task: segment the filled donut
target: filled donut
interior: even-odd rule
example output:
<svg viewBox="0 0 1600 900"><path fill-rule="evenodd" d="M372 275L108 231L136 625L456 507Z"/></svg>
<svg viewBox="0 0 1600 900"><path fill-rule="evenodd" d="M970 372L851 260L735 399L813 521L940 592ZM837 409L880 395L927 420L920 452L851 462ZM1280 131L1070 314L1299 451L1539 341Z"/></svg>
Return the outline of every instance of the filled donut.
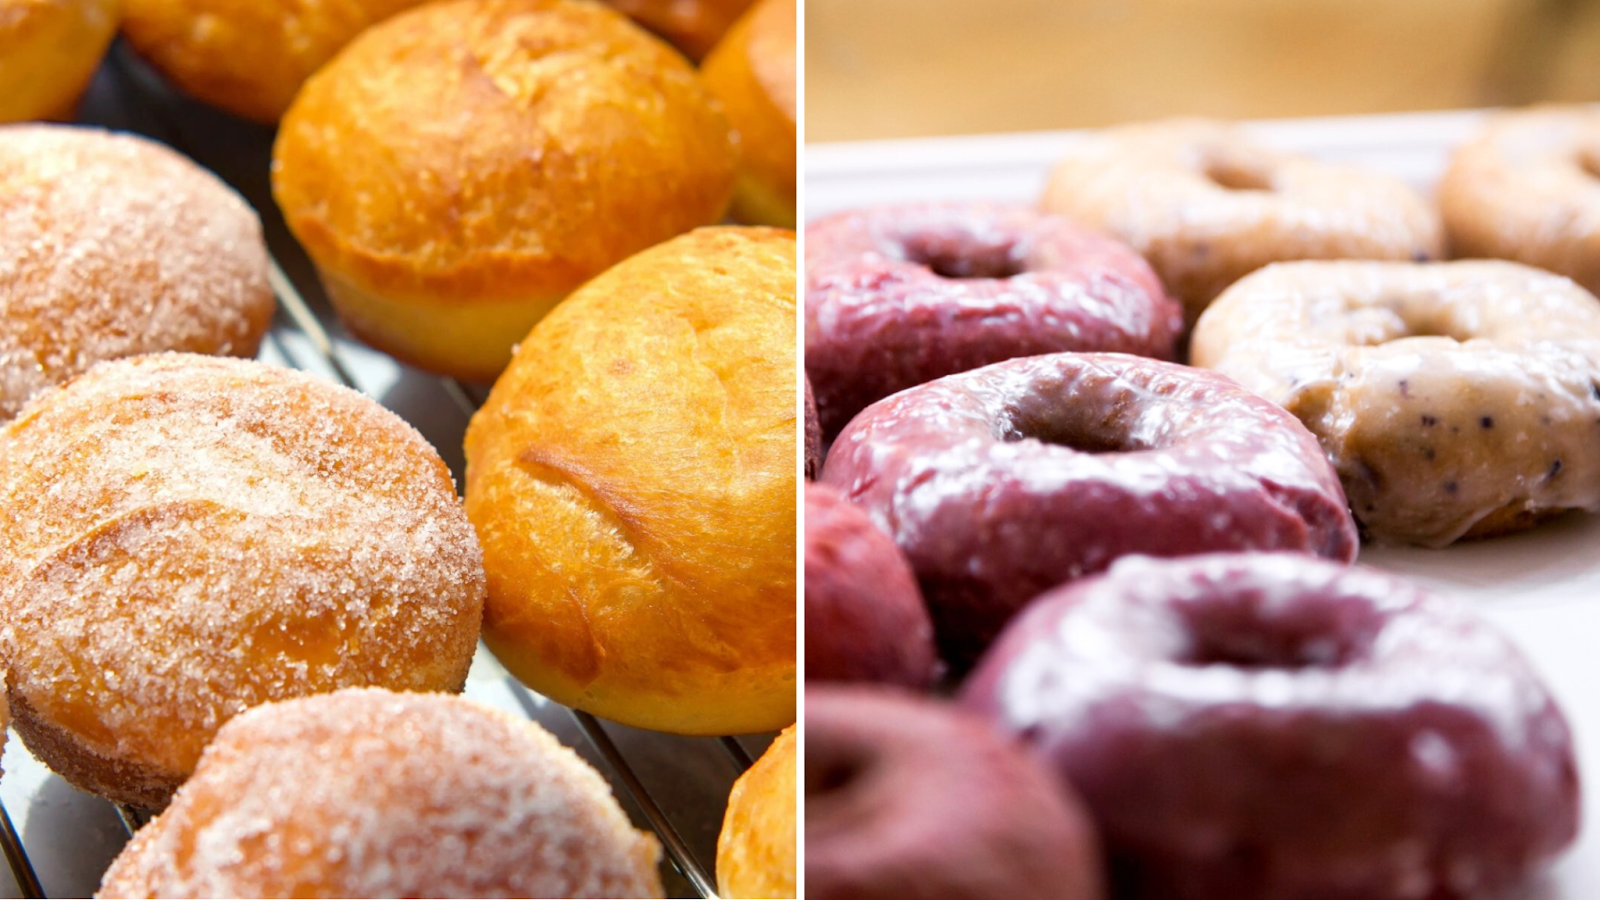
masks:
<svg viewBox="0 0 1600 900"><path fill-rule="evenodd" d="M41 119L67 121L75 118L80 97L89 84L117 30L121 15L121 0L0 0L0 123Z"/></svg>
<svg viewBox="0 0 1600 900"><path fill-rule="evenodd" d="M754 0L603 0L608 4L630 17L641 26L671 43L692 59L699 60L711 51L728 30L752 4Z"/></svg>
<svg viewBox="0 0 1600 900"><path fill-rule="evenodd" d="M1357 538L1338 479L1313 437L1292 415L1214 373L1125 355L1068 353L1014 360L930 382L879 402L856 418L829 450L822 481L842 491L903 549L920 581L947 662L969 662L1023 604L1050 587L1103 569L1124 554L1176 556L1221 550L1299 550L1347 562L1357 553Z"/></svg>
<svg viewBox="0 0 1600 900"><path fill-rule="evenodd" d="M1107 351L1172 360L1182 315L1146 263L1124 245L1086 231L1063 218L1018 207L989 204L942 204L886 207L839 214L808 224L806 231L805 365L815 393L824 435L832 438L865 406L896 392L943 376L1014 358L1064 351Z"/></svg>
<svg viewBox="0 0 1600 900"><path fill-rule="evenodd" d="M1089 136L1072 147L1054 169L1043 197L1043 209L1070 217L1128 243L1149 261L1169 291L1183 302L1190 324L1221 291L1243 276L1273 261L1309 259L1425 260L1439 258L1443 248L1438 217L1416 192L1398 180L1306 158L1269 147L1238 126L1210 120L1182 119L1117 127Z"/></svg>
<svg viewBox="0 0 1600 900"><path fill-rule="evenodd" d="M738 21L703 64L700 76L710 91L720 100L738 137L741 161L731 212L737 222L794 229L796 222L797 182L797 115L798 109L796 44L797 12L795 0L761 0Z"/></svg>
<svg viewBox="0 0 1600 900"><path fill-rule="evenodd" d="M1318 438L1340 476L1355 516L1368 536L1383 542L1432 546L1519 530L1569 509L1600 510L1600 300L1565 278L1513 263L1476 261L1430 264L1338 262L1308 262L1274 265L1241 281L1215 302L1195 330L1190 354L1195 364L1214 369L1295 414Z"/></svg>
<svg viewBox="0 0 1600 900"><path fill-rule="evenodd" d="M780 733L762 756L737 780L732 788L717 843L716 874L719 893L725 897L758 900L791 900L797 896L797 860L799 849L797 833L797 725L791 725Z"/></svg>
<svg viewBox="0 0 1600 900"><path fill-rule="evenodd" d="M1457 150L1436 192L1452 253L1459 257L1490 257L1526 263L1570 277L1590 291L1600 293L1600 109L1552 106L1496 114L1480 134Z"/></svg>
<svg viewBox="0 0 1600 900"><path fill-rule="evenodd" d="M1238 554L1175 560L1132 559L1039 599L1004 634L963 689L963 704L1032 748L1081 793L1102 832L1120 897L1178 900L1405 900L1494 897L1573 841L1578 826L1579 792L1570 732L1562 713L1530 666L1506 639L1466 609L1383 574L1286 554Z"/></svg>

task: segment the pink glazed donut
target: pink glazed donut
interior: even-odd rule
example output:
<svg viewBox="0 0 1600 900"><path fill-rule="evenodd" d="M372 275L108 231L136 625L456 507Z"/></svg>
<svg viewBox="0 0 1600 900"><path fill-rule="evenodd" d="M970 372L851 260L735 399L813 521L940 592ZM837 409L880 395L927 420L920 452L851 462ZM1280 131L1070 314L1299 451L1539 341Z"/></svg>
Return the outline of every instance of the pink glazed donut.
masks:
<svg viewBox="0 0 1600 900"><path fill-rule="evenodd" d="M1063 351L1121 352L1173 360L1183 313L1144 260L1125 245L1085 230L1064 218L1021 207L990 204L941 204L885 207L833 215L806 226L806 370L814 389L824 434L831 439L862 408L893 393L943 376L1014 358Z"/></svg>
<svg viewBox="0 0 1600 900"><path fill-rule="evenodd" d="M1505 889L1572 842L1578 825L1579 789L1568 723L1534 672L1509 641L1465 608L1386 575L1288 554L1221 554L1177 560L1125 559L1107 573L1044 595L1010 626L963 688L962 703L1028 744L1079 790L1096 818L1113 864L1119 897L1170 900L1451 900L1504 896Z"/></svg>
<svg viewBox="0 0 1600 900"><path fill-rule="evenodd" d="M1357 533L1336 474L1313 436L1291 414L1214 373L1126 355L1065 353L1003 362L922 385L875 404L858 416L831 447L821 478L863 508L905 552L922 587L946 661L958 669L970 664L1021 606L1050 587L1104 569L1124 554L1179 556L1224 550L1298 550L1348 562L1358 550Z"/></svg>

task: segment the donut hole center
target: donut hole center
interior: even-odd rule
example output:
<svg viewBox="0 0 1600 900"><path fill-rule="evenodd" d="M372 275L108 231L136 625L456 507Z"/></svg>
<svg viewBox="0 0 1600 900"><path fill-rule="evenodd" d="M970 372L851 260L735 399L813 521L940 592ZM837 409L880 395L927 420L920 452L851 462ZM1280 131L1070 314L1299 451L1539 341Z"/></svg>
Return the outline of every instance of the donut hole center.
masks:
<svg viewBox="0 0 1600 900"><path fill-rule="evenodd" d="M1197 640L1183 660L1185 664L1196 666L1224 665L1235 668L1258 670L1298 670L1322 667L1333 667L1342 663L1344 654L1336 642L1330 638L1310 639L1289 639L1281 635L1248 632L1233 634L1210 634L1196 635Z"/></svg>
<svg viewBox="0 0 1600 900"><path fill-rule="evenodd" d="M1097 412L1091 404L1052 402L1048 394L1021 402L1010 411L1004 422L999 438L1007 443L1031 440L1088 454L1127 453L1149 448L1132 438L1127 413L1115 405Z"/></svg>
<svg viewBox="0 0 1600 900"><path fill-rule="evenodd" d="M863 762L853 759L833 759L819 765L814 773L808 770L806 780L806 793L808 798L815 796L819 797L843 792L860 780L867 767Z"/></svg>
<svg viewBox="0 0 1600 900"><path fill-rule="evenodd" d="M944 238L929 235L913 237L904 242L904 254L908 261L925 267L942 278L958 280L999 279L1009 278L1022 274L1026 268L1013 242L986 242L967 236Z"/></svg>
<svg viewBox="0 0 1600 900"><path fill-rule="evenodd" d="M1345 666L1366 656L1381 624L1362 603L1276 603L1255 591L1241 595L1191 603L1179 613L1189 642L1179 661L1197 667L1220 665L1241 669L1291 671Z"/></svg>
<svg viewBox="0 0 1600 900"><path fill-rule="evenodd" d="M1262 168L1227 159L1213 159L1207 161L1202 171L1203 176L1214 185L1228 191L1241 192L1270 192L1276 189L1269 173Z"/></svg>

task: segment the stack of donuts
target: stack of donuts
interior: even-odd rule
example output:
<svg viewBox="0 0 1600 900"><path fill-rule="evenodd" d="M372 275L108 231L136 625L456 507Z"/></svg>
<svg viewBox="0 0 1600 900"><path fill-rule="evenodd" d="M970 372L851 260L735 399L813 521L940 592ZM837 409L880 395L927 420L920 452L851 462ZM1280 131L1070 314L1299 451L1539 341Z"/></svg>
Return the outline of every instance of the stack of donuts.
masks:
<svg viewBox="0 0 1600 900"><path fill-rule="evenodd" d="M1362 542L1434 548L1521 531L1571 511L1600 512L1600 230L1600 110L1546 107L1497 115L1454 155L1433 202L1397 179L1286 153L1237 125L1196 119L1133 125L1080 137L1053 169L1038 206L925 203L841 212L808 223L805 268L806 470L807 894L827 900L888 897L1203 900L1442 900L1503 896L1573 843L1581 804L1571 732L1551 693L1515 646L1465 605L1353 562Z"/></svg>

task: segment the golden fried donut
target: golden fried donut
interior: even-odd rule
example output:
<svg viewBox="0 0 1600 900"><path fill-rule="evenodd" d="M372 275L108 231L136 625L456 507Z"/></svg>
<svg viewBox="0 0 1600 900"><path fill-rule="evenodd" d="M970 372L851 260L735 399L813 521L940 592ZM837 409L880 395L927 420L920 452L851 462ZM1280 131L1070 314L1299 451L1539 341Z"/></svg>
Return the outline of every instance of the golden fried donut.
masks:
<svg viewBox="0 0 1600 900"><path fill-rule="evenodd" d="M726 120L689 65L676 52L604 6L575 0L456 0L425 5L369 29L307 83L282 123L274 150L273 190L290 228L316 262L335 307L353 332L376 346L424 368L473 380L492 381L531 326L574 288L627 256L694 227L719 221L731 197L737 156Z"/></svg>
<svg viewBox="0 0 1600 900"><path fill-rule="evenodd" d="M1066 215L1127 242L1148 259L1171 293L1183 301L1190 324L1222 290L1248 273L1275 261L1310 259L1364 259L1425 260L1440 257L1442 240L1437 216L1410 187L1389 177L1315 161L1268 147L1237 126L1211 120L1183 119L1118 127L1084 138L1055 166L1042 201L1045 210Z"/></svg>
<svg viewBox="0 0 1600 900"><path fill-rule="evenodd" d="M1442 546L1458 540L1516 531L1569 509L1600 510L1600 300L1567 279L1514 263L1477 261L1448 263L1305 262L1274 265L1243 279L1217 299L1195 328L1191 350L1193 364L1215 369L1295 414L1318 438L1340 476L1354 515L1368 536L1381 542Z"/></svg>
<svg viewBox="0 0 1600 900"><path fill-rule="evenodd" d="M77 104L116 33L120 12L120 0L0 0L0 123L39 119L68 120L75 118Z"/></svg>
<svg viewBox="0 0 1600 900"><path fill-rule="evenodd" d="M12 417L35 391L70 379L98 361L166 350L253 357L272 318L274 303L268 280L268 256L256 214L238 195L204 169L162 145L138 137L55 125L0 126L0 423Z"/></svg>
<svg viewBox="0 0 1600 900"><path fill-rule="evenodd" d="M759 760L734 783L717 843L716 873L719 893L725 897L752 898L794 898L796 894L797 825L796 725L791 725L779 735Z"/></svg>
<svg viewBox="0 0 1600 900"><path fill-rule="evenodd" d="M674 44L692 59L699 60L707 54L736 20L751 6L753 0L604 0L607 4L626 14L645 28Z"/></svg>
<svg viewBox="0 0 1600 900"><path fill-rule="evenodd" d="M420 4L424 0L124 0L126 8L123 30L131 47L183 92L236 115L270 124L277 123L304 82L361 31L397 12Z"/></svg>
<svg viewBox="0 0 1600 900"><path fill-rule="evenodd" d="M1438 188L1438 198L1452 253L1462 257L1488 257L1519 261L1570 277L1590 291L1600 293L1600 110L1586 107L1547 106L1492 116L1484 131L1457 151Z"/></svg>
<svg viewBox="0 0 1600 900"><path fill-rule="evenodd" d="M663 897L656 865L660 849L653 838L633 829L598 773L536 723L466 699L436 694L397 694L367 687L258 706L223 726L170 806L141 830L108 869L97 897Z"/></svg>
<svg viewBox="0 0 1600 900"><path fill-rule="evenodd" d="M582 287L531 332L466 431L466 507L483 545L489 586L484 639L507 668L536 690L562 703L635 726L691 734L747 733L779 729L796 720L796 390L796 246L794 234L765 228L704 228L638 254Z"/></svg>
<svg viewBox="0 0 1600 900"><path fill-rule="evenodd" d="M796 223L796 76L796 0L764 0L745 14L702 65L702 76L708 88L720 99L740 139L741 165L732 207L732 216L743 222L794 228Z"/></svg>
<svg viewBox="0 0 1600 900"><path fill-rule="evenodd" d="M35 756L80 788L138 806L158 807L191 772L205 744L231 716L260 703L356 685L439 691L461 690L475 646L484 594L481 556L441 459L413 428L366 397L308 375L255 362L182 354L162 354L100 364L62 388L40 395L0 433L0 648L7 662L13 724Z"/></svg>

